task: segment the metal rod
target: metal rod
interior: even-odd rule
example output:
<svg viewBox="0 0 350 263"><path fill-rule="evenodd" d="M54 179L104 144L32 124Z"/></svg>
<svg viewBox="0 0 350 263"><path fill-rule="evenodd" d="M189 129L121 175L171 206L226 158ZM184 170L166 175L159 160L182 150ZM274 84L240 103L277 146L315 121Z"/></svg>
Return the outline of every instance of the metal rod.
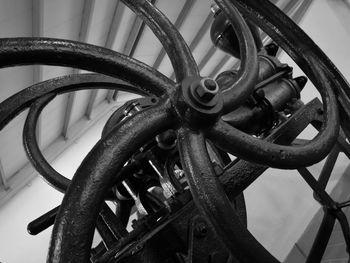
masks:
<svg viewBox="0 0 350 263"><path fill-rule="evenodd" d="M336 162L339 154L339 149L336 144L329 154L323 166L322 170L318 179L319 185L325 190L328 183L330 177Z"/></svg>
<svg viewBox="0 0 350 263"><path fill-rule="evenodd" d="M321 262L323 256L334 227L335 221L335 217L332 213L332 212L325 209L325 213L323 217L323 219L317 233L316 237L312 246L309 254L307 258L306 263L316 263Z"/></svg>
<svg viewBox="0 0 350 263"><path fill-rule="evenodd" d="M117 240L106 224L104 220L100 217L98 217L96 221L96 228L102 239L102 241L104 245L107 249L110 249L117 241Z"/></svg>
<svg viewBox="0 0 350 263"><path fill-rule="evenodd" d="M342 210L338 210L335 214L336 217L339 222L340 225L342 230L346 245L348 254L350 254L350 229L349 225L348 220L345 214Z"/></svg>
<svg viewBox="0 0 350 263"><path fill-rule="evenodd" d="M337 206L335 202L322 187L317 181L307 168L303 167L297 169L304 179L312 189L317 195L318 196L320 200L322 205L327 207L329 209L333 210L337 210Z"/></svg>
<svg viewBox="0 0 350 263"><path fill-rule="evenodd" d="M101 210L99 214L105 223L116 238L118 240L124 237L128 234L128 232L124 226L122 224L115 213L113 213L113 212L109 206L104 202L102 205Z"/></svg>
<svg viewBox="0 0 350 263"><path fill-rule="evenodd" d="M28 233L32 235L36 235L40 233L48 228L54 224L55 218L58 210L60 206L57 206L39 217L28 224L27 229Z"/></svg>
<svg viewBox="0 0 350 263"><path fill-rule="evenodd" d="M178 80L182 80L188 77L192 77L199 76L198 68L189 48L184 40L173 24L169 20L166 16L162 13L151 3L147 1L137 0L132 0L126 1L124 0L125 4L129 6L136 14L142 17L145 22L151 29L161 42L169 57L173 67Z"/></svg>

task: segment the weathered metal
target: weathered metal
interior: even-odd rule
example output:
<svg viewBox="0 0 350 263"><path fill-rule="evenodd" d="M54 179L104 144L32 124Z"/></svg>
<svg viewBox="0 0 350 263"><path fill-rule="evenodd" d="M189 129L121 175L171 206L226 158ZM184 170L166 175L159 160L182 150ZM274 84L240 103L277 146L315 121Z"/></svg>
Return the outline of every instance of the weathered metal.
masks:
<svg viewBox="0 0 350 263"><path fill-rule="evenodd" d="M222 21L215 21L215 31L223 22L220 38L234 37L233 41L224 41L226 48L242 59L239 71L228 71L219 75L216 81L199 76L198 68L185 42L174 26L151 2L143 0L124 0L126 4L149 26L161 42L173 65L177 84L154 69L134 59L107 49L73 41L39 38L0 39L0 67L34 64L68 66L96 72L101 74L75 74L38 83L14 95L0 104L0 129L24 109L30 108L23 134L24 147L30 161L47 182L65 195L60 207L35 221L27 227L35 234L55 222L47 262L170 262L279 262L252 235L247 229L245 206L242 192L269 167L297 169L314 192L316 198L325 208L325 216L308 259L311 263L321 259L336 219L340 222L347 245L350 246L350 228L342 210L349 202L339 204L330 197L325 189L340 149L349 155L348 145L350 110L350 86L335 67L309 37L267 0L216 0ZM41 153L36 139L35 128L41 111L57 94L96 87L131 92L148 97L128 102L114 113L106 123L100 139L81 164L71 181L53 169ZM320 92L323 105L316 99L304 106L299 100L300 92L306 81L305 76L293 79L292 69L275 58L278 47L283 48L298 64ZM311 122L320 131L317 137L305 143L293 145L293 141ZM329 155L318 182L305 167L319 161ZM133 230L127 233L126 226L133 206L144 208L143 214L132 224ZM277 43L262 47L257 26L268 34ZM104 241L91 251L92 239L96 227ZM116 202L117 208L115 213L103 202L107 199ZM228 152L240 158L231 162ZM228 27L231 34L222 34Z"/></svg>

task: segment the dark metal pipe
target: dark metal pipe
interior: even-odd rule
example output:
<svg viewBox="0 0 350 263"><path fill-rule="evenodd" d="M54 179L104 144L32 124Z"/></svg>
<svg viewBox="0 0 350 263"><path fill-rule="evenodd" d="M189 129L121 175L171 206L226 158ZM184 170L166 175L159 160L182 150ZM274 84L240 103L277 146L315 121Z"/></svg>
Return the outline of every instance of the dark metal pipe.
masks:
<svg viewBox="0 0 350 263"><path fill-rule="evenodd" d="M58 191L65 192L70 182L71 181L59 173L47 162L40 149L37 141L36 134L36 128L39 116L44 107L57 95L51 93L42 97L34 102L31 107L28 114L23 130L23 145L28 158L34 167L47 183L53 187Z"/></svg>
<svg viewBox="0 0 350 263"><path fill-rule="evenodd" d="M119 53L105 48L83 43L68 40L45 38L4 38L0 40L0 68L14 66L38 64L73 67L103 74L125 80L132 85L137 86L146 93L151 93L159 96L172 90L174 86L174 82L169 79L158 71L139 61Z"/></svg>
<svg viewBox="0 0 350 263"><path fill-rule="evenodd" d="M54 224L55 219L59 206L58 206L54 208L28 224L27 229L28 233L32 235L36 235L40 233L49 227Z"/></svg>
<svg viewBox="0 0 350 263"><path fill-rule="evenodd" d="M102 207L97 220L101 224L97 223L97 229L100 225L100 230L106 233L107 239L115 241L108 244L111 244L123 237L125 237L128 233L126 229L126 223L120 221L120 217L122 212L126 212L130 213L130 211L123 209L118 209L115 215L111 210L106 203L102 203ZM36 235L45 230L49 227L53 225L58 212L59 206L57 206L49 211L38 218L29 223L27 227L27 231L32 235ZM114 238L109 238L112 234Z"/></svg>
<svg viewBox="0 0 350 263"><path fill-rule="evenodd" d="M22 111L27 108L37 99L49 93L60 94L85 89L103 88L108 89L117 89L142 95L149 95L142 89L129 85L127 82L101 74L90 73L88 74L74 74L55 78L40 82L20 91L7 99L0 104L0 130L10 121Z"/></svg>
<svg viewBox="0 0 350 263"><path fill-rule="evenodd" d="M333 212L326 209L319 229L317 233L316 237L312 246L309 254L306 260L306 263L316 263L321 262L324 253L333 230L335 222L335 216L331 213Z"/></svg>
<svg viewBox="0 0 350 263"><path fill-rule="evenodd" d="M104 202L102 205L99 215L113 234L117 240L122 239L120 238L127 236L128 232L126 229L126 225L123 225L119 220L118 216L120 216L112 212L111 208Z"/></svg>
<svg viewBox="0 0 350 263"><path fill-rule="evenodd" d="M128 0L130 1L123 0L123 2L133 10L137 14L141 16L157 37L159 39L167 53L173 66L177 81L179 82L188 77L199 76L198 68L190 50L182 37L175 27L163 13L148 1L142 0Z"/></svg>
<svg viewBox="0 0 350 263"><path fill-rule="evenodd" d="M36 136L36 128L37 124L40 114L45 106L56 96L51 93L38 99L32 104L27 117L23 130L23 143L25 151L29 160L34 167L44 179L47 183L60 192L64 193L70 184L70 180L65 177L56 171L47 161L43 155L39 147ZM128 164L122 168L119 174L119 178L125 178L133 173L138 168L133 164ZM110 193L105 196L108 198Z"/></svg>
<svg viewBox="0 0 350 263"><path fill-rule="evenodd" d="M218 5L227 16L237 36L239 43L241 59L241 65L237 75L236 82L230 87L223 91L224 109L224 113L229 112L239 107L252 93L257 82L259 69L257 57L257 52L253 36L252 35L247 24L244 19L230 1L226 0L216 0Z"/></svg>

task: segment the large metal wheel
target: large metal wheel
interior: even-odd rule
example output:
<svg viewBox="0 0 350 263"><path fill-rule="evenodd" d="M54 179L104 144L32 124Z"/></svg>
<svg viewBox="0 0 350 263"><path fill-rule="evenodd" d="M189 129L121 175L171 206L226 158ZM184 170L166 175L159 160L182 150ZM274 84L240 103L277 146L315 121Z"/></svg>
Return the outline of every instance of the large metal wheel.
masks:
<svg viewBox="0 0 350 263"><path fill-rule="evenodd" d="M348 147L345 139L349 134L349 85L326 56L299 27L267 0L216 0L218 5L228 18L236 34L239 44L241 65L234 82L221 88L214 80L200 76L195 62L188 47L176 29L158 9L147 0L124 0L125 4L142 17L162 43L169 56L176 75L176 83L144 64L133 59L107 49L70 41L50 39L0 39L0 67L30 64L69 66L96 72L104 75L92 74L68 76L37 84L13 96L0 105L0 128L4 127L13 117L26 107L31 107L25 127L24 144L29 157L42 176L57 189L66 193L56 216L48 258L48 262L89 262L94 231L98 221L110 212L104 202L112 186L119 184L130 174L130 167L125 165L136 152L156 136L169 130L176 131L178 154L196 208L223 248L239 262L279 262L247 231L242 215L237 215L241 201L236 206L236 211L232 207L232 201L268 167L287 169L298 169L306 181L315 192L327 211L314 247L309 256L308 262L318 262L325 248L324 241L328 239L336 218L341 222L348 246L350 236L349 226L339 204L332 200L324 190L327 179L318 183L305 167L324 159L339 141L343 148ZM320 92L323 105L307 105L317 116L319 133L313 140L301 145L287 145L292 142L280 142L277 132L271 134L265 140L249 135L223 121L222 116L240 108L253 93L258 82L259 66L254 38L245 19L259 27L293 58ZM157 97L152 104L122 121L117 121L110 125L100 140L86 157L70 182L52 168L42 156L35 140L35 124L42 109L56 94L96 86L128 91L143 95ZM98 262L111 262L130 248L137 235L125 231L125 220L114 214L115 221L110 225L118 239L117 243L109 243L110 247L100 258ZM207 139L224 154L231 153L242 160L229 164L219 177L208 152ZM161 262L162 257L154 254L155 244L146 242L144 258L139 257L140 262ZM138 248L129 252L134 254L143 249ZM339 133L340 125L345 133ZM315 120L310 117L306 122ZM294 113L302 116L303 112ZM159 215L156 221L163 218Z"/></svg>

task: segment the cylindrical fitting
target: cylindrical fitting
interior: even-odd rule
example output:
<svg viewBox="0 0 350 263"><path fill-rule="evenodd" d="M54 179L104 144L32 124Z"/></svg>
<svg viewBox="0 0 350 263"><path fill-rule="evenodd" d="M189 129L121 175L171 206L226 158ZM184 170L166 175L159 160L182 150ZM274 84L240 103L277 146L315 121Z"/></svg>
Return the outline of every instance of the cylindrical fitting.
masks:
<svg viewBox="0 0 350 263"><path fill-rule="evenodd" d="M219 87L216 82L213 79L209 78L202 78L197 80L192 83L191 84L189 91L190 98L192 99L194 103L201 107L208 108L214 107L216 104L216 98L219 91Z"/></svg>
<svg viewBox="0 0 350 263"><path fill-rule="evenodd" d="M299 99L300 97L300 92L305 84L306 80L301 82L300 78L304 78L305 77L300 77L295 79L287 79L283 78L269 84L262 88L265 98L269 103L274 110L274 111L278 111L282 110L287 102L294 98Z"/></svg>

